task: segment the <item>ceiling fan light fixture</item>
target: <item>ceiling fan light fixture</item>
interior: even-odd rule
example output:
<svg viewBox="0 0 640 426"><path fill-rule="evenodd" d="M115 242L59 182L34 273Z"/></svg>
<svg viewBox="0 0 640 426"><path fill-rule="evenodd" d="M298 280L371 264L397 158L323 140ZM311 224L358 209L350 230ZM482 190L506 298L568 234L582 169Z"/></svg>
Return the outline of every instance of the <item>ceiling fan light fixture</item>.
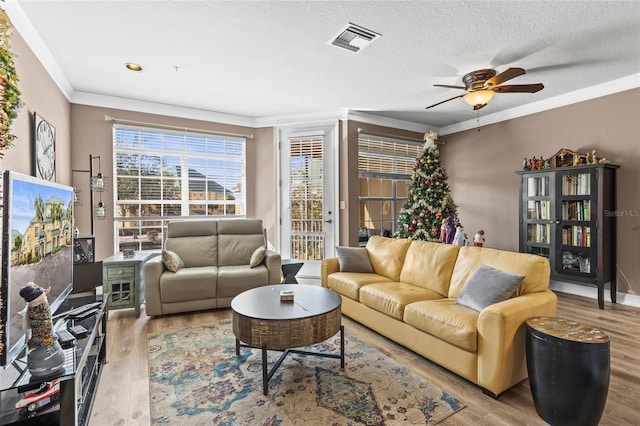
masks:
<svg viewBox="0 0 640 426"><path fill-rule="evenodd" d="M484 105L488 103L492 99L495 94L494 90L479 90L470 92L463 96L464 101L471 106Z"/></svg>
<svg viewBox="0 0 640 426"><path fill-rule="evenodd" d="M133 71L138 72L143 70L143 67L141 65L134 63L125 63L124 66L129 70Z"/></svg>

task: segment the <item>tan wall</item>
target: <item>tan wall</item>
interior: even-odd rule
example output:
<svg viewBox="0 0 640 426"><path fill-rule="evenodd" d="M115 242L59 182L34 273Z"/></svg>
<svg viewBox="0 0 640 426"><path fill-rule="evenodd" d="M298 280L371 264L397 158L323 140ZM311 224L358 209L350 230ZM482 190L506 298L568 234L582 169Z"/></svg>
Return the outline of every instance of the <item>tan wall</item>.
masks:
<svg viewBox="0 0 640 426"><path fill-rule="evenodd" d="M71 184L70 159L71 148L70 141L70 104L63 94L17 31L14 31L11 39L14 62L19 79L18 86L21 92L21 99L25 104L14 121L12 127L13 134L17 136L13 146L4 152L4 156L0 161L0 170L12 170L28 175L32 175L32 131L33 113L36 112L54 127L56 131L55 147L56 151L56 181L65 184Z"/></svg>
<svg viewBox="0 0 640 426"><path fill-rule="evenodd" d="M491 125L442 137L447 144L441 148L443 164L448 173L454 201L457 205L461 222L471 239L478 229L485 229L486 246L518 251L518 214L519 178L514 172L521 169L524 157L550 157L562 147L583 153L596 149L598 155L622 166L618 171L617 210L625 215L618 218L617 282L619 291L634 294L640 293L640 176L640 89L635 89Z"/></svg>
<svg viewBox="0 0 640 426"><path fill-rule="evenodd" d="M275 167L273 143L273 129L259 129L135 112L74 104L71 109L71 116L73 125L71 138L73 149L71 163L73 169L84 170L89 169L89 155L99 156L103 174L109 178L113 178L113 165L112 122L105 121L105 114L117 119L135 121L160 125L241 134L254 134L254 139L247 139L247 217L262 218L268 230L269 237L272 242L275 235L275 201L268 195L275 194L274 181ZM94 232L96 239L96 260L102 260L114 253L114 228L113 217L94 222ZM76 213L78 226L82 234L89 234L90 208L87 202ZM74 182L80 187L84 185L88 191L87 174L75 173ZM111 209L113 205L113 192L103 193L103 200Z"/></svg>

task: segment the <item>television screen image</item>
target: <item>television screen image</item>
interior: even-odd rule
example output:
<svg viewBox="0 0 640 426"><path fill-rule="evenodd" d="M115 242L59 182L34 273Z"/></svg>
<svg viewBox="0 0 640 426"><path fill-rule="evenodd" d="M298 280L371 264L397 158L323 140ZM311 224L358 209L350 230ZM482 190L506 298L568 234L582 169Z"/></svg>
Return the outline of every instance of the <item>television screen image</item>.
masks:
<svg viewBox="0 0 640 426"><path fill-rule="evenodd" d="M3 219L2 278L0 316L1 336L0 365L6 365L12 362L26 344L23 325L26 303L18 292L29 282L33 282L44 288L51 288L47 297L53 314L72 289L73 277L73 188L67 186L10 171L5 171L3 183Z"/></svg>

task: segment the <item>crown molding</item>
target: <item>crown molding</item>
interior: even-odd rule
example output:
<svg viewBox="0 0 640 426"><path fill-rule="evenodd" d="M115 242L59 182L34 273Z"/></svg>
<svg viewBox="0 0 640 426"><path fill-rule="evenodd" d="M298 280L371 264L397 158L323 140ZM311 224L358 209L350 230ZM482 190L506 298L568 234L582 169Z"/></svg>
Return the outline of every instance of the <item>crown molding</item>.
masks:
<svg viewBox="0 0 640 426"><path fill-rule="evenodd" d="M581 89L562 95L509 109L484 116L481 116L481 125L483 126L513 119L536 113L545 111L593 99L640 87L640 73ZM473 119L440 128L439 135L446 135L463 131L477 128L478 124L477 119Z"/></svg>
<svg viewBox="0 0 640 426"><path fill-rule="evenodd" d="M318 123L323 123L325 124L330 121L336 121L345 116L345 109L339 109L330 111L299 114L274 116L258 117L254 119L254 127L278 127L296 125L312 125Z"/></svg>
<svg viewBox="0 0 640 426"><path fill-rule="evenodd" d="M137 100L132 99L81 92L74 92L71 97L71 103L76 104L132 111L153 114L182 118L225 124L249 127L256 127L254 118L205 110Z"/></svg>
<svg viewBox="0 0 640 426"><path fill-rule="evenodd" d="M406 121L393 118L385 117L360 111L348 110L346 115L343 119L353 120L369 124L416 132L423 133L434 129L433 127L425 124Z"/></svg>
<svg viewBox="0 0 640 426"><path fill-rule="evenodd" d="M35 55L65 97L70 101L73 89L70 83L62 71L57 61L53 56L40 36L26 16L20 4L15 0L5 0L3 6L13 25L18 31L26 43Z"/></svg>

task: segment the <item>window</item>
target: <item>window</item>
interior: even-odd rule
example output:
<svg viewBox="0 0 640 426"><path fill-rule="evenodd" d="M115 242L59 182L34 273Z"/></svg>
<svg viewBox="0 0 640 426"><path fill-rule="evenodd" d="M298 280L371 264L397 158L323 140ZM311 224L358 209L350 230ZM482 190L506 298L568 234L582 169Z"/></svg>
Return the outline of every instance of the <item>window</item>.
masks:
<svg viewBox="0 0 640 426"><path fill-rule="evenodd" d="M207 216L225 216L242 217L246 214L245 205L245 139L230 137L124 126L114 126L114 220L116 228L116 246L120 251L124 249L144 250L161 248L166 224L170 219Z"/></svg>
<svg viewBox="0 0 640 426"><path fill-rule="evenodd" d="M420 155L423 147L422 143L372 136L361 134L359 138L359 225L361 230L360 239L365 239L370 235L376 235L395 232L396 220L406 198L416 160Z"/></svg>

